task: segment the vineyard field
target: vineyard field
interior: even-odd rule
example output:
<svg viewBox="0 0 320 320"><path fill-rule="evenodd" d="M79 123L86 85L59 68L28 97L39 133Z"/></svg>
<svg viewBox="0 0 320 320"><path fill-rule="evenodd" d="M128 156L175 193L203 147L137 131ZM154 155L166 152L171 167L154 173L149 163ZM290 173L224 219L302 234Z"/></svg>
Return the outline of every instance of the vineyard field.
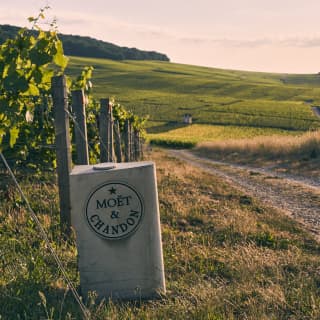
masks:
<svg viewBox="0 0 320 320"><path fill-rule="evenodd" d="M188 113L192 114L193 122L200 125L218 125L265 128L278 130L305 131L320 127L320 121L313 115L310 105L320 105L320 75L294 75L250 72L218 69L185 65L164 62L144 61L127 61L117 62L109 60L71 57L68 72L72 75L85 65L91 65L95 68L93 73L94 95L98 98L106 96L115 96L120 103L142 116L149 115L151 123L161 122L167 124L164 128L168 134L168 126L174 129L179 128L184 114ZM153 127L149 125L151 132Z"/></svg>

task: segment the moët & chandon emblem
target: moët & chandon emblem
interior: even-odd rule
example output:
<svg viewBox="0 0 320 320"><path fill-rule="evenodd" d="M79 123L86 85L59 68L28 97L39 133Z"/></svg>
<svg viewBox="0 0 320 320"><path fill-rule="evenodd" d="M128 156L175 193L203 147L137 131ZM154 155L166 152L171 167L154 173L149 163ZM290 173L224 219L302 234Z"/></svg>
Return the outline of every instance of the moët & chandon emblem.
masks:
<svg viewBox="0 0 320 320"><path fill-rule="evenodd" d="M102 238L109 239L121 239L127 237L135 232L139 226L143 215L143 203L141 198L137 191L132 187L126 184L119 182L113 182L104 184L95 189L90 195L86 203L85 211L86 219L91 229Z"/></svg>

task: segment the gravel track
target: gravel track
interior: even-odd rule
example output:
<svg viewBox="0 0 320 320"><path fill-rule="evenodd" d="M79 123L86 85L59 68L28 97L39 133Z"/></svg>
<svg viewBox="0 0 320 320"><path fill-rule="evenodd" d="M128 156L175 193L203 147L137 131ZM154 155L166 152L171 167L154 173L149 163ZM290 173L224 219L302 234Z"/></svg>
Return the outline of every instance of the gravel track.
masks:
<svg viewBox="0 0 320 320"><path fill-rule="evenodd" d="M320 241L320 181L283 174L278 174L269 170L231 164L221 162L199 157L187 150L170 150L169 154L192 165L219 176L226 180L242 191L260 200L270 206L280 209L293 218L297 220L301 223Z"/></svg>

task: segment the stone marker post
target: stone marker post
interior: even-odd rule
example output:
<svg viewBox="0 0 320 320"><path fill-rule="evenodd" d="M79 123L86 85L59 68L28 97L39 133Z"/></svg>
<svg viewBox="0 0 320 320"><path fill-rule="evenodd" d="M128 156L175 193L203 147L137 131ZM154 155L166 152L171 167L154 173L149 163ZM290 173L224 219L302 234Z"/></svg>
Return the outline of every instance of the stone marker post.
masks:
<svg viewBox="0 0 320 320"><path fill-rule="evenodd" d="M80 284L85 298L89 291L96 291L99 298L126 299L149 299L161 297L165 292L165 284L158 200L156 181L155 166L153 162L133 162L129 163L104 163L94 166L86 165L74 167L70 176L71 190L71 213L72 225L76 231L77 245L79 257Z"/></svg>

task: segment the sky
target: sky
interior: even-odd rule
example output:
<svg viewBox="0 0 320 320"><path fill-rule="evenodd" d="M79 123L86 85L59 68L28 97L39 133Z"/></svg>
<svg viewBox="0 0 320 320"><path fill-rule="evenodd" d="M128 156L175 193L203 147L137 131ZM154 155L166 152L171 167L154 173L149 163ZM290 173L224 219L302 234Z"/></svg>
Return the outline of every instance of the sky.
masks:
<svg viewBox="0 0 320 320"><path fill-rule="evenodd" d="M172 62L229 69L287 73L320 73L320 0L111 0L12 0L0 2L0 24L8 24L22 26L30 26L27 20L28 16L36 16L40 8L49 5L51 9L46 12L46 16L49 21L56 17L59 32L87 36L106 41L122 46L135 47L144 50L152 50L167 54Z"/></svg>

